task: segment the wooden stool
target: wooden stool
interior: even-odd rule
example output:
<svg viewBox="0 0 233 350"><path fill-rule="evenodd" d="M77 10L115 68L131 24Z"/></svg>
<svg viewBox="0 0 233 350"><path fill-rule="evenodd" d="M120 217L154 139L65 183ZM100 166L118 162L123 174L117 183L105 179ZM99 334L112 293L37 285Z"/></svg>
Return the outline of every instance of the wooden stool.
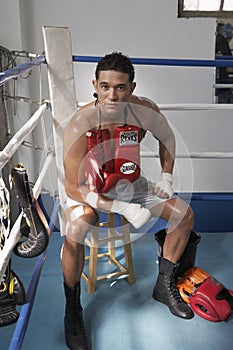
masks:
<svg viewBox="0 0 233 350"><path fill-rule="evenodd" d="M132 251L131 246L129 225L128 221L122 216L120 216L121 226L121 233L116 229L115 218L117 214L111 213L107 213L107 221L103 222L100 221L92 231L90 235L90 240L86 238L85 242L90 249L90 255L85 257L85 260L89 260L88 275L86 275L83 271L82 276L83 280L87 283L87 289L88 293L92 293L95 291L96 281L117 277L124 275L128 275L127 280L129 284L133 284L135 280L134 277L134 273L132 257ZM114 264L118 267L119 271L108 274L96 276L97 262L98 258L102 258L107 256L109 263ZM126 267L123 266L117 259L115 255L115 241L122 241L124 248L125 263ZM103 243L108 242L108 251L105 253L99 253L99 244ZM107 237L102 238L100 237L101 227L103 231L103 227L107 227Z"/></svg>

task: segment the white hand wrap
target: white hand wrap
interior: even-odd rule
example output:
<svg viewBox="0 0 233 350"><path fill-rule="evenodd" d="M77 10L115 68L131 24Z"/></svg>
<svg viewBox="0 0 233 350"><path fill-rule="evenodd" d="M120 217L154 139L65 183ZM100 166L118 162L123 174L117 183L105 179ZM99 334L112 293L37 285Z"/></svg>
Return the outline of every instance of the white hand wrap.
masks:
<svg viewBox="0 0 233 350"><path fill-rule="evenodd" d="M173 179L173 175L169 173L163 173L162 172L160 181L154 185L153 190L153 191L157 196L162 198L166 198L166 194L169 198L173 195L174 192L172 187Z"/></svg>
<svg viewBox="0 0 233 350"><path fill-rule="evenodd" d="M114 212L122 215L137 229L144 225L146 223L147 223L151 216L151 214L150 210L137 203L129 203L121 201L115 200L113 200L113 204L110 212Z"/></svg>
<svg viewBox="0 0 233 350"><path fill-rule="evenodd" d="M93 208L98 208L97 204L98 200L98 194L95 192L90 191L87 195L86 198L85 197L87 203Z"/></svg>
<svg viewBox="0 0 233 350"><path fill-rule="evenodd" d="M150 210L137 203L129 203L122 201L117 200L113 200L113 203L111 208L110 211L114 213L117 213L124 216L133 226L137 229L144 225L146 223L147 223L151 216L151 214ZM89 192L86 197L86 200L89 205L94 208L98 208L98 194L94 192ZM104 208L100 208L98 209L102 209Z"/></svg>

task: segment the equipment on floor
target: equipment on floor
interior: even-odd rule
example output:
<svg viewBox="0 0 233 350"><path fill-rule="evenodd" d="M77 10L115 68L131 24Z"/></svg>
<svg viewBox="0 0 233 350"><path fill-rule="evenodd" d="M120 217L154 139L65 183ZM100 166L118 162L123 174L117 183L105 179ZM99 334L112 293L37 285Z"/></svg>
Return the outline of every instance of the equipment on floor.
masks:
<svg viewBox="0 0 233 350"><path fill-rule="evenodd" d="M233 313L233 291L229 290L221 283L212 276L202 269L198 267L188 269L185 273L183 277L179 278L177 282L177 287L182 298L185 302L190 304L190 306L195 313L201 317L207 320L214 322L226 321Z"/></svg>
<svg viewBox="0 0 233 350"><path fill-rule="evenodd" d="M196 288L209 277L209 274L207 273L202 269L198 267L193 267L195 268L190 268L186 271L184 273L183 277L180 277L177 282L177 287L180 294L182 298L186 303L190 303L190 297L193 293Z"/></svg>
<svg viewBox="0 0 233 350"><path fill-rule="evenodd" d="M190 305L192 309L195 313L201 317L210 321L215 322L225 321L232 315L233 311L233 291L226 288L217 280L210 275L194 292L190 298Z"/></svg>

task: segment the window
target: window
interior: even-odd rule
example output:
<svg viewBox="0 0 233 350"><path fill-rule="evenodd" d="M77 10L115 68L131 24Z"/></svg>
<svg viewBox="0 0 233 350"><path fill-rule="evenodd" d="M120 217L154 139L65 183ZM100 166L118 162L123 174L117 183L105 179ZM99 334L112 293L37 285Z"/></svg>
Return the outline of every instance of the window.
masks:
<svg viewBox="0 0 233 350"><path fill-rule="evenodd" d="M178 17L204 17L225 18L233 18L233 0L178 0Z"/></svg>

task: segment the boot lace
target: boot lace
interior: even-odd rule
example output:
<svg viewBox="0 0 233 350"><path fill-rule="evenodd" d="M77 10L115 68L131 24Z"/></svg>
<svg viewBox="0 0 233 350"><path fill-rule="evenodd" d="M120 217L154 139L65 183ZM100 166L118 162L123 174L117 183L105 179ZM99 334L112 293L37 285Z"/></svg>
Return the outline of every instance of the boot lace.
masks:
<svg viewBox="0 0 233 350"><path fill-rule="evenodd" d="M174 276L170 279L169 284L169 289L173 298L176 302L181 302L181 303L183 302L179 292L177 288L175 283L175 279Z"/></svg>

